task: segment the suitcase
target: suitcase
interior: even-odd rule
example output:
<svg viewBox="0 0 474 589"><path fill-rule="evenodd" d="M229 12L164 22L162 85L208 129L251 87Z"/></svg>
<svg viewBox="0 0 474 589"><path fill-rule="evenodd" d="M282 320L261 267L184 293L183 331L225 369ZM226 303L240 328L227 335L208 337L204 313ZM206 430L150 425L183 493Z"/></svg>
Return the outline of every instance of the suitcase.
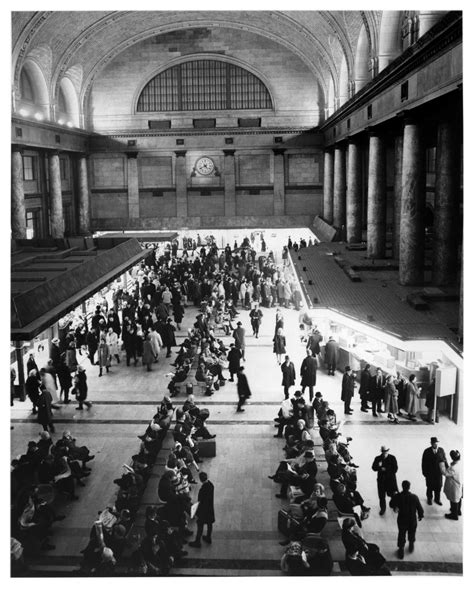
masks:
<svg viewBox="0 0 474 589"><path fill-rule="evenodd" d="M287 492L287 497L290 501L290 503L298 502L296 500L301 497L305 497L303 492L299 487L293 486L289 486Z"/></svg>
<svg viewBox="0 0 474 589"><path fill-rule="evenodd" d="M283 535L289 536L292 531L300 526L300 521L294 517L290 515L288 511L281 509L278 513L278 529Z"/></svg>
<svg viewBox="0 0 474 589"><path fill-rule="evenodd" d="M214 438L209 440L200 440L198 444L199 453L201 457L216 457L216 442Z"/></svg>

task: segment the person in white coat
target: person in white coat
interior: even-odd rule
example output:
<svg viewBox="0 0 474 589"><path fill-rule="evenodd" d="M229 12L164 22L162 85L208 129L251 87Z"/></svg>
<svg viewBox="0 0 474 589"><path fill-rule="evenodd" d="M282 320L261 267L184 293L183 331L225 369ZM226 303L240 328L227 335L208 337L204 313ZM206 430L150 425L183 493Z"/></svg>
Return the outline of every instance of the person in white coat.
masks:
<svg viewBox="0 0 474 589"><path fill-rule="evenodd" d="M163 346L162 338L161 337L154 327L152 327L149 333L152 348L154 356L155 356L155 362L158 362L158 359L160 350Z"/></svg>
<svg viewBox="0 0 474 589"><path fill-rule="evenodd" d="M106 335L106 343L109 348L110 357L115 357L118 363L120 363L119 348L119 341L117 333L110 327Z"/></svg>
<svg viewBox="0 0 474 589"><path fill-rule="evenodd" d="M443 490L447 498L450 502L450 513L444 515L447 519L458 520L461 513L461 502L463 494L462 473L460 462L461 454L456 450L450 451L450 456L452 460L451 464L446 468L443 462L441 465L442 471L445 477L444 489Z"/></svg>

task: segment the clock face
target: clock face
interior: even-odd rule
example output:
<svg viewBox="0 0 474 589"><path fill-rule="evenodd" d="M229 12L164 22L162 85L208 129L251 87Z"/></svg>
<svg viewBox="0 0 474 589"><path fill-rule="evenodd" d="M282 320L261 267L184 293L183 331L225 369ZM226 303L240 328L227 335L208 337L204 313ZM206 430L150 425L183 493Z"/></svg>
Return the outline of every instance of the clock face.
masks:
<svg viewBox="0 0 474 589"><path fill-rule="evenodd" d="M198 160L196 164L196 171L203 175L209 175L214 171L215 165L214 167L214 162L208 157L203 157Z"/></svg>

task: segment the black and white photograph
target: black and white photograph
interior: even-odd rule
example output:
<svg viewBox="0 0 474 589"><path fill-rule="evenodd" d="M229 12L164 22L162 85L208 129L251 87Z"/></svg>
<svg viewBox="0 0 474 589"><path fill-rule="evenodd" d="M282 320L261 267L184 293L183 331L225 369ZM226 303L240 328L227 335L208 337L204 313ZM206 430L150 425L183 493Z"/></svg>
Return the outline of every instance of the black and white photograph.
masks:
<svg viewBox="0 0 474 589"><path fill-rule="evenodd" d="M5 250L10 257L10 341L10 417L4 446L11 466L3 504L10 500L10 561L4 568L9 581L71 579L174 577L173 584L246 579L288 585L289 577L399 577L399 583L465 581L464 473L468 468L463 423L471 414L464 399L464 263L464 135L463 30L464 10L391 5L373 10L306 3L174 4L90 3L34 11L41 3L17 3L3 9L8 67L4 74L5 119L10 112L11 139L3 170L10 166L10 217L5 215Z"/></svg>

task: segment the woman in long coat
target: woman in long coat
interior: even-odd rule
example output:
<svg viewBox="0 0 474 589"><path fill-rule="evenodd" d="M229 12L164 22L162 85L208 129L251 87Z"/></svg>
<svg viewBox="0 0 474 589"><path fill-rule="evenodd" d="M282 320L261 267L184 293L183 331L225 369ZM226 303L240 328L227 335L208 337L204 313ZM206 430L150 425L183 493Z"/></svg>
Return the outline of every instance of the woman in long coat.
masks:
<svg viewBox="0 0 474 589"><path fill-rule="evenodd" d="M48 431L54 432L55 430L53 425L52 412L52 398L51 394L48 389L44 387L37 401L38 413L38 421L43 427L43 431Z"/></svg>
<svg viewBox="0 0 474 589"><path fill-rule="evenodd" d="M115 357L118 363L120 363L118 336L116 332L114 331L113 327L109 327L108 332L106 335L106 343L109 349L110 357Z"/></svg>
<svg viewBox="0 0 474 589"><path fill-rule="evenodd" d="M143 350L142 361L144 366L146 366L148 372L152 370L151 366L155 360L155 355L153 351L153 348L150 335L148 334L145 339L143 343Z"/></svg>
<svg viewBox="0 0 474 589"><path fill-rule="evenodd" d="M26 392L33 405L33 414L37 414L37 407L39 398L41 393L40 384L40 380L36 369L31 369L28 373L28 377L25 383Z"/></svg>
<svg viewBox="0 0 474 589"><path fill-rule="evenodd" d="M98 349L99 376L102 376L103 367L105 367L108 374L110 367L111 363L110 358L110 351L104 336L101 337Z"/></svg>
<svg viewBox="0 0 474 589"><path fill-rule="evenodd" d="M407 394L406 409L409 419L415 419L416 407L416 402L420 395L415 379L417 377L413 374L409 375L409 380L407 384Z"/></svg>
<svg viewBox="0 0 474 589"><path fill-rule="evenodd" d="M283 333L283 329L279 328L276 333L273 339L274 344L273 347L273 351L276 355L277 359L279 365L281 365L281 358L282 354L286 354L286 339Z"/></svg>
<svg viewBox="0 0 474 589"><path fill-rule="evenodd" d="M75 410L82 410L84 403L88 408L92 408L92 404L87 399L88 393L87 376L85 371L83 367L79 365L78 370L73 380L74 386L72 392L75 395L78 402L78 406Z"/></svg>
<svg viewBox="0 0 474 589"><path fill-rule="evenodd" d="M450 465L443 473L445 477L444 492L450 503L451 508L449 513L444 515L448 519L458 520L461 513L461 500L463 495L462 472L460 461L461 455L457 450L453 450L449 453L452 460Z"/></svg>

